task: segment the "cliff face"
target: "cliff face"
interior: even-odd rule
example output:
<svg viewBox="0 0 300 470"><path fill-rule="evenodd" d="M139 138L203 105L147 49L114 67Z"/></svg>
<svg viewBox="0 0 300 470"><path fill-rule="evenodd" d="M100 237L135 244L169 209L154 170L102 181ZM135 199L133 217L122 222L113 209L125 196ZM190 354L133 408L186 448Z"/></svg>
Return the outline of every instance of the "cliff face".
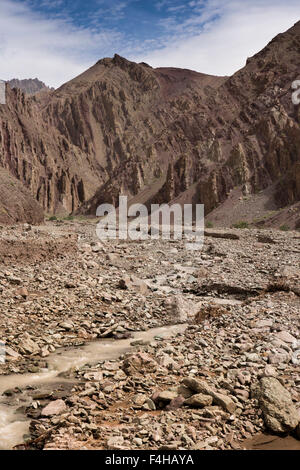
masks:
<svg viewBox="0 0 300 470"><path fill-rule="evenodd" d="M27 222L33 224L37 224L42 222L44 218L43 215L43 210L30 193L24 186L24 185L5 170L0 169L0 224L13 224L16 222Z"/></svg>
<svg viewBox="0 0 300 470"><path fill-rule="evenodd" d="M143 110L143 116L147 115L148 130L132 119L139 141L131 140L133 147L129 157L119 164L107 182L100 187L92 199L84 204L80 211L95 213L98 204L104 202L115 202L120 192L137 195L140 202L165 202L175 200L179 202L201 202L205 204L207 213L223 202L234 188L240 187L245 196L273 186L275 200L280 208L300 200L299 171L300 152L299 109L292 102L292 82L300 77L300 22L290 30L278 36L261 52L247 61L247 65L232 77L224 78L209 77L187 71L168 69L147 70L156 85L151 84L151 107ZM123 141L135 130L123 128ZM136 151L138 145L142 153Z"/></svg>
<svg viewBox="0 0 300 470"><path fill-rule="evenodd" d="M149 204L155 202L203 202L208 213L224 201L235 187L240 187L245 195L274 186L274 196L279 207L292 204L300 199L299 165L300 155L299 108L292 103L291 83L300 77L300 21L289 31L276 37L263 51L247 61L247 65L232 77L214 77L186 70L169 68L153 69L146 64L136 64L116 55L113 59L103 59L87 71L54 92L28 97L19 90L7 90L7 106L0 106L0 165L23 183L46 212L77 212L95 214L97 206L103 202L117 202L120 193L126 193L135 200Z"/></svg>
<svg viewBox="0 0 300 470"><path fill-rule="evenodd" d="M61 210L72 211L84 200L81 191L80 164L81 152L77 149L73 150L71 145L65 143L63 136L53 127L44 122L42 114L43 102L27 97L19 90L7 88L7 104L0 107L0 166L10 172L10 174L22 182L30 191L34 197L47 212L53 212ZM65 146L68 146L68 151L64 151Z"/></svg>

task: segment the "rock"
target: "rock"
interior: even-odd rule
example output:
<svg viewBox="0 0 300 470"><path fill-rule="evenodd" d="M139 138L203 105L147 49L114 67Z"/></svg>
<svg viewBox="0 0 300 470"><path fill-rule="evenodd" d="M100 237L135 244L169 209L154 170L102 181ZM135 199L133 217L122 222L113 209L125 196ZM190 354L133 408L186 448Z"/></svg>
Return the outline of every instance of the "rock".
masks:
<svg viewBox="0 0 300 470"><path fill-rule="evenodd" d="M25 332L20 343L21 348L27 353L30 354L35 354L39 352L40 350L40 349L36 342L32 340L29 334Z"/></svg>
<svg viewBox="0 0 300 470"><path fill-rule="evenodd" d="M69 281L65 283L65 288L69 289L73 289L77 287L76 283Z"/></svg>
<svg viewBox="0 0 300 470"><path fill-rule="evenodd" d="M47 347L45 347L41 349L41 355L42 357L46 357L49 356L50 353Z"/></svg>
<svg viewBox="0 0 300 470"><path fill-rule="evenodd" d="M23 288L17 290L16 293L17 295L21 296L25 299L27 298L29 294L27 289L23 287Z"/></svg>
<svg viewBox="0 0 300 470"><path fill-rule="evenodd" d="M14 285L21 285L22 281L21 279L13 276L9 276L8 279L9 282Z"/></svg>
<svg viewBox="0 0 300 470"><path fill-rule="evenodd" d="M171 400L171 401L166 407L165 409L168 411L173 411L177 409L182 407L185 401L185 398L181 396L178 396Z"/></svg>
<svg viewBox="0 0 300 470"><path fill-rule="evenodd" d="M109 265L112 266L118 267L122 267L123 262L122 261L118 255L114 253L110 253L106 255L106 259L107 259Z"/></svg>
<svg viewBox="0 0 300 470"><path fill-rule="evenodd" d="M159 358L158 361L161 366L166 368L167 369L172 370L176 370L180 368L180 367L171 357L166 354L162 354Z"/></svg>
<svg viewBox="0 0 300 470"><path fill-rule="evenodd" d="M176 391L172 391L166 390L167 391L158 392L152 396L152 401L153 399L154 403L160 403L158 402L168 403L170 402L178 396L177 392Z"/></svg>
<svg viewBox="0 0 300 470"><path fill-rule="evenodd" d="M203 407L212 405L213 401L213 399L211 396L198 393L200 394L196 394L189 398L184 401L184 405L186 405L197 408L203 408Z"/></svg>
<svg viewBox="0 0 300 470"><path fill-rule="evenodd" d="M182 384L177 388L177 391L178 395L184 397L186 399L190 398L193 394L193 391L189 388Z"/></svg>
<svg viewBox="0 0 300 470"><path fill-rule="evenodd" d="M276 338L277 338L286 343L294 344L297 340L296 338L289 333L285 331L281 331L275 334Z"/></svg>
<svg viewBox="0 0 300 470"><path fill-rule="evenodd" d="M158 366L158 365L151 356L145 353L139 353L130 355L123 360L122 368L127 375L132 375L137 373L142 374L146 372L155 372Z"/></svg>
<svg viewBox="0 0 300 470"><path fill-rule="evenodd" d="M136 438L133 438L132 442L138 446L139 447L141 447L143 444L143 440L140 438L134 437Z"/></svg>
<svg viewBox="0 0 300 470"><path fill-rule="evenodd" d="M158 450L174 450L178 449L181 445L181 441L174 441L168 444L160 446Z"/></svg>
<svg viewBox="0 0 300 470"><path fill-rule="evenodd" d="M134 404L138 406L142 406L145 402L147 398L146 396L142 394L139 394L135 396L134 395L133 400Z"/></svg>
<svg viewBox="0 0 300 470"><path fill-rule="evenodd" d="M271 328L273 324L273 320L258 320L260 321L256 322L255 327L258 328Z"/></svg>
<svg viewBox="0 0 300 470"><path fill-rule="evenodd" d="M268 377L274 377L278 376L278 374L275 368L270 365L266 365L265 369L264 370L264 375Z"/></svg>
<svg viewBox="0 0 300 470"><path fill-rule="evenodd" d="M270 430L276 433L283 433L293 431L297 426L299 422L299 417L296 409L294 405L290 394L276 378L270 377L263 377L254 392L255 396L259 400L259 405L262 411L266 427Z"/></svg>
<svg viewBox="0 0 300 470"><path fill-rule="evenodd" d="M109 438L107 442L107 447L112 450L116 450L121 449L124 442L124 440L123 436L116 436Z"/></svg>
<svg viewBox="0 0 300 470"><path fill-rule="evenodd" d="M99 334L99 337L104 338L110 337L114 335L113 334L118 327L118 324L116 324L106 329L105 330L103 333Z"/></svg>
<svg viewBox="0 0 300 470"><path fill-rule="evenodd" d="M248 400L249 398L249 392L246 390L242 390L238 389L237 391L236 389L235 396L241 400L239 401L243 401L243 402Z"/></svg>
<svg viewBox="0 0 300 470"><path fill-rule="evenodd" d="M273 353L269 355L268 359L270 364L280 364L287 363L289 362L291 357L290 356L288 353Z"/></svg>
<svg viewBox="0 0 300 470"><path fill-rule="evenodd" d="M59 326L65 330L67 331L71 331L74 327L74 325L70 322L65 321L65 322L60 323Z"/></svg>
<svg viewBox="0 0 300 470"><path fill-rule="evenodd" d="M172 319L173 324L180 323L185 323L188 319L190 317L194 316L197 312L198 306L191 301L183 298L181 295L179 295L169 298L167 298L164 304L168 314Z"/></svg>
<svg viewBox="0 0 300 470"><path fill-rule="evenodd" d="M201 393L207 395L211 395L212 391L211 387L205 382L199 380L192 377L188 377L183 379L183 384L194 392L197 393Z"/></svg>
<svg viewBox="0 0 300 470"><path fill-rule="evenodd" d="M213 404L217 405L221 407L229 413L233 413L235 411L236 407L235 403L227 396L219 393L214 392L213 391L211 395L213 399Z"/></svg>
<svg viewBox="0 0 300 470"><path fill-rule="evenodd" d="M256 353L247 353L245 354L247 362L260 362L261 360L260 356Z"/></svg>
<svg viewBox="0 0 300 470"><path fill-rule="evenodd" d="M41 414L44 416L54 416L59 415L67 411L67 407L64 401L60 399L51 402L44 408L42 410Z"/></svg>
<svg viewBox="0 0 300 470"><path fill-rule="evenodd" d="M147 410L152 411L156 410L156 406L152 399L149 398L148 397L142 407L143 409Z"/></svg>
<svg viewBox="0 0 300 470"><path fill-rule="evenodd" d="M6 359L9 361L14 361L19 359L20 358L20 354L19 354L10 347L9 346L5 346L5 351Z"/></svg>
<svg viewBox="0 0 300 470"><path fill-rule="evenodd" d="M213 403L223 408L230 413L232 413L235 411L236 407L235 403L231 399L225 395L216 392L205 382L191 377L183 378L183 383L192 390L197 393L202 393L200 394L208 395L213 398Z"/></svg>
<svg viewBox="0 0 300 470"><path fill-rule="evenodd" d="M122 289L129 290L134 290L139 293L143 295L147 295L149 293L149 289L146 283L142 280L133 275L129 275L131 276L124 276L119 282L118 287Z"/></svg>

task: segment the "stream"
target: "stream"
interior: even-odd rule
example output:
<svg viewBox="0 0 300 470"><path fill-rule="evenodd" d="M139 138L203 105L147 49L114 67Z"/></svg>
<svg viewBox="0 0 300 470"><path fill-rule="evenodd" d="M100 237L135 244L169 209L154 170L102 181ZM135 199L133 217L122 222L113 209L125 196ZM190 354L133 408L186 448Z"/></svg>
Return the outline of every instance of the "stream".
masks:
<svg viewBox="0 0 300 470"><path fill-rule="evenodd" d="M30 420L22 412L18 411L25 403L28 407L29 401L26 404L23 397L23 402L19 400L17 404L13 403L9 403L9 398L2 395L6 390L18 387L21 389L28 386L47 384L69 381L59 376L64 372L66 372L75 367L81 367L85 365L93 365L100 361L117 359L122 355L135 349L131 344L135 340L152 341L157 335L161 338L167 338L175 335L184 332L187 326L186 324L180 324L171 326L156 328L145 331L133 333L133 338L118 340L99 340L88 343L82 347L64 348L58 350L47 357L48 368L38 373L16 374L0 376L0 450L7 450L11 449L18 444L22 444L24 434L28 434Z"/></svg>

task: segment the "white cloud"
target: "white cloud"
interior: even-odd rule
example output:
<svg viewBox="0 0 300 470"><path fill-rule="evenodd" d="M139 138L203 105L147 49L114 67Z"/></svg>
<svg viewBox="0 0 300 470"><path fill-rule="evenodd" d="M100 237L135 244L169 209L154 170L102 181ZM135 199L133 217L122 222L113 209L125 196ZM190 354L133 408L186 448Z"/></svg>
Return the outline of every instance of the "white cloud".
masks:
<svg viewBox="0 0 300 470"><path fill-rule="evenodd" d="M144 61L155 67L171 66L192 69L204 73L219 75L230 75L245 65L246 59L258 52L276 35L287 30L300 19L300 0L288 0L284 2L280 0L208 0L206 4L201 0L190 2L193 14L188 18L179 23L175 21L174 17L167 18L163 23L169 35L165 40L165 45L144 55L132 56L133 60Z"/></svg>
<svg viewBox="0 0 300 470"><path fill-rule="evenodd" d="M13 78L28 78L37 77L49 85L56 87L68 80L81 73L109 51L112 44L118 44L122 36L117 32L75 27L66 18L48 19L40 14L34 12L25 4L9 0L0 0L0 57L1 65L0 78L5 80Z"/></svg>
<svg viewBox="0 0 300 470"><path fill-rule="evenodd" d="M156 6L158 10L164 8L169 16L157 22L155 31L160 27L161 34L153 35L150 28L145 40L137 40L134 34L130 37L117 30L108 30L98 24L105 24L105 16L101 18L100 10L94 12L95 18L90 17L90 27L75 26L63 10L55 17L50 18L36 12L30 7L31 1L22 2L18 0L0 0L0 79L37 77L49 85L56 87L84 71L102 57L111 56L116 52L133 60L147 62L153 66L175 66L218 75L229 75L243 66L247 58L262 49L275 35L288 29L300 18L300 0L219 0L192 0L188 3L174 3L170 0L157 1ZM119 0L113 5L116 16L123 15L130 0ZM61 0L41 0L46 4L59 6L65 3ZM107 0L99 0L98 6L111 5ZM184 15L179 12L184 5Z"/></svg>

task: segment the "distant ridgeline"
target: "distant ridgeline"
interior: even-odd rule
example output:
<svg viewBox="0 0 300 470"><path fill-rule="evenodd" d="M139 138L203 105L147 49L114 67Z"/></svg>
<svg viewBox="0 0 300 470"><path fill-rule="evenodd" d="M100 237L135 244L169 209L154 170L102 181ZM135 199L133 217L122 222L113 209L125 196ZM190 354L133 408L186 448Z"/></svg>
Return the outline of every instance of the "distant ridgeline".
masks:
<svg viewBox="0 0 300 470"><path fill-rule="evenodd" d="M25 93L29 95L32 95L41 91L46 90L53 90L51 89L45 85L45 83L36 78L34 79L25 79L21 80L17 79L13 79L8 81L7 82L11 88L16 88L20 89Z"/></svg>

